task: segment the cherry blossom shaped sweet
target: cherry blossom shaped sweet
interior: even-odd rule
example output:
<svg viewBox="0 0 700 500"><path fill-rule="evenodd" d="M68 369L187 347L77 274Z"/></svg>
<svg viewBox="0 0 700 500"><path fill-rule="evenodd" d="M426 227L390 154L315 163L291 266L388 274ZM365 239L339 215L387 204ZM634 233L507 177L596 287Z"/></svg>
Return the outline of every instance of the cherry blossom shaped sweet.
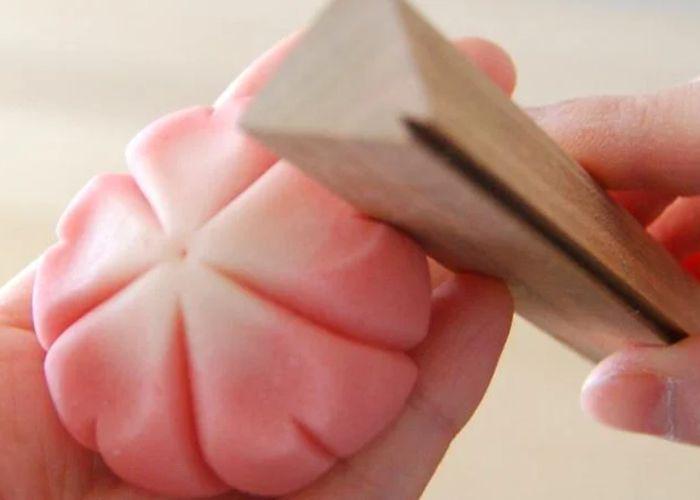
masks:
<svg viewBox="0 0 700 500"><path fill-rule="evenodd" d="M406 353L424 339L429 321L430 289L426 258L413 242L391 228L366 218L287 164L276 159L244 135L236 125L245 101L233 99L214 108L196 108L176 113L149 126L129 146L127 156L130 173L103 175L92 181L73 201L58 224L59 242L45 254L38 271L34 301L37 336L47 352L45 367L49 389L61 420L77 441L100 454L107 465L124 480L158 493L182 496L206 496L234 489L262 495L279 495L300 489L327 471L338 459L356 453L396 418L414 385L417 367Z"/></svg>

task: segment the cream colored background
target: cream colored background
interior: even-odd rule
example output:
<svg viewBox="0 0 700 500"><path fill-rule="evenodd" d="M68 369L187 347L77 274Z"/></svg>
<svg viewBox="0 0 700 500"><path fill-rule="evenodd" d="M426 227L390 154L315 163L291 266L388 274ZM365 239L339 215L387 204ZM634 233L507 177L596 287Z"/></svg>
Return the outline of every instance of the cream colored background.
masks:
<svg viewBox="0 0 700 500"><path fill-rule="evenodd" d="M52 225L73 193L96 172L123 169L122 150L129 138L154 117L182 107L209 102L249 60L286 33L305 22L323 2L319 0L189 1L0 0L0 281L8 278L52 241ZM518 323L491 391L472 423L457 440L426 495L427 499L694 499L700 495L700 450L605 430L586 419L578 410L577 391L590 366L540 333ZM518 60L521 82L517 98L524 104L542 103L588 93L644 91L686 80L700 73L700 7L692 0L654 1L454 0L423 0L416 3L450 35L479 34L500 41Z"/></svg>

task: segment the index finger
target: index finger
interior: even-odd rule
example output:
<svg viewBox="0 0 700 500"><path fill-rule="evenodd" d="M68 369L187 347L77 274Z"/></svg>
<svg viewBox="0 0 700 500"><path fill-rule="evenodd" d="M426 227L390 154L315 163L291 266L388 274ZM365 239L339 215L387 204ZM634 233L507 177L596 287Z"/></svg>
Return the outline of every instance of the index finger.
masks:
<svg viewBox="0 0 700 500"><path fill-rule="evenodd" d="M584 98L531 110L532 117L568 152L580 163L607 189L622 190L649 190L679 196L700 194L700 81L653 94L634 96L612 96Z"/></svg>

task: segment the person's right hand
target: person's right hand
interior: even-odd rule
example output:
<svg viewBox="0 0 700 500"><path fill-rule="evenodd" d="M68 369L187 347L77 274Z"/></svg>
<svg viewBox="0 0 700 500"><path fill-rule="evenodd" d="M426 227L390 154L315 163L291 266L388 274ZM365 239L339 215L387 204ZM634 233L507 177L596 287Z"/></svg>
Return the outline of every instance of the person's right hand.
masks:
<svg viewBox="0 0 700 500"><path fill-rule="evenodd" d="M700 79L689 84L649 95L587 98L531 110L531 114L541 126L577 160L683 264L689 272L700 278ZM697 336L670 347L635 346L615 354L599 365L588 378L582 393L582 406L597 420L617 428L660 436L670 439L700 445L700 331Z"/></svg>

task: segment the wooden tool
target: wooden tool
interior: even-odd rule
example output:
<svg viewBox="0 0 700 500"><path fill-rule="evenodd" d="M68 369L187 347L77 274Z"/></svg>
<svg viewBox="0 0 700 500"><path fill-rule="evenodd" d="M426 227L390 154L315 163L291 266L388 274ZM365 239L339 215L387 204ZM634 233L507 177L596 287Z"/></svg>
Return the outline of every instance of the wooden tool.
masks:
<svg viewBox="0 0 700 500"><path fill-rule="evenodd" d="M364 212L409 233L431 256L455 271L476 271L506 279L514 295L519 314L592 359L599 359L629 342L670 343L700 331L700 288L629 214L618 208L587 174L498 89L402 0L338 0L326 11L253 104L242 125L279 155L289 160Z"/></svg>

